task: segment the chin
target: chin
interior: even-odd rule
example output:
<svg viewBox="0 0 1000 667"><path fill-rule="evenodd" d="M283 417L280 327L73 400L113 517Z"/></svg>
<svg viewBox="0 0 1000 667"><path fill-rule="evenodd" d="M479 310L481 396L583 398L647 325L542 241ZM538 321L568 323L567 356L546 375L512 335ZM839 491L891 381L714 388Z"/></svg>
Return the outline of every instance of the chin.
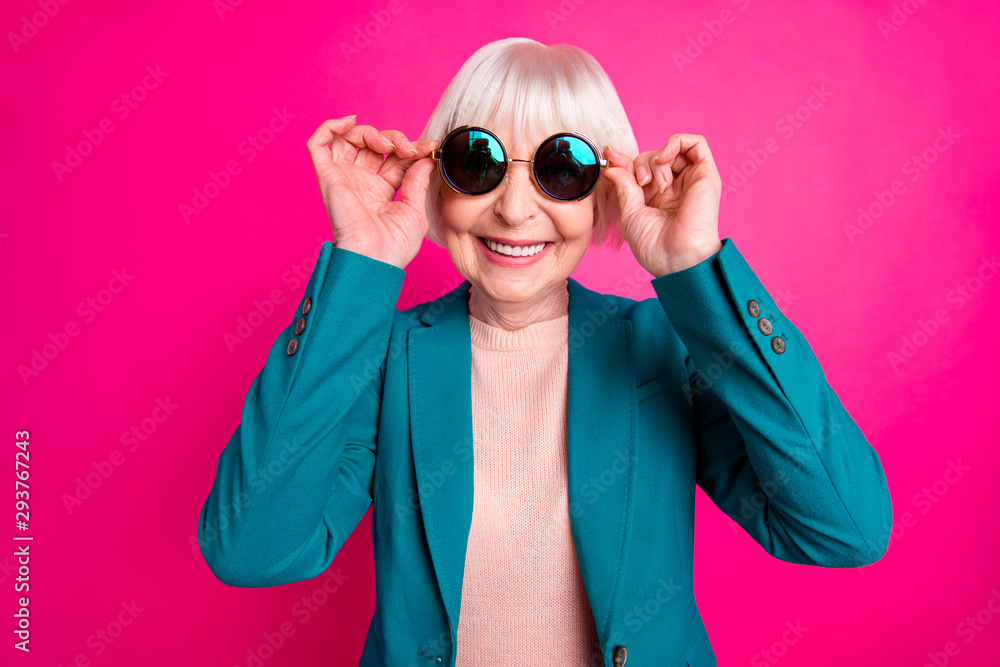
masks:
<svg viewBox="0 0 1000 667"><path fill-rule="evenodd" d="M535 282L517 281L507 281L487 280L472 288L478 290L493 301L504 302L521 302L529 300L539 292L539 287Z"/></svg>

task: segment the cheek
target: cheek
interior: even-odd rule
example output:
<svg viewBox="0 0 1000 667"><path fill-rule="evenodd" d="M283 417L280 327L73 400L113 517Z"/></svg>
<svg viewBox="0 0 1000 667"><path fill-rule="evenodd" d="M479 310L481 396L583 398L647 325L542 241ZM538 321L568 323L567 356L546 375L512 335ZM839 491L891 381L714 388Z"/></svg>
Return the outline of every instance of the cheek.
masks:
<svg viewBox="0 0 1000 667"><path fill-rule="evenodd" d="M566 211L566 215L562 216L563 220L561 227L563 230L563 236L568 240L573 240L578 242L582 239L589 239L594 225L595 217L593 205L589 199L581 202L575 202L573 210Z"/></svg>
<svg viewBox="0 0 1000 667"><path fill-rule="evenodd" d="M482 212L482 203L475 198L459 195L443 187L440 195L441 201L440 209L443 230L447 233L459 234L469 232Z"/></svg>

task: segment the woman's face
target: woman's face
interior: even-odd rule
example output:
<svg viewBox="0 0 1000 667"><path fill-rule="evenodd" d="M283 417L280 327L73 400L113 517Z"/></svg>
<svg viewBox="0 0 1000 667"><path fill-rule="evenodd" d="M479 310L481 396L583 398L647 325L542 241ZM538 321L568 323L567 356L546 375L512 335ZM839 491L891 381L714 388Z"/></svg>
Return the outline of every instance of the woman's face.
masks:
<svg viewBox="0 0 1000 667"><path fill-rule="evenodd" d="M564 288L564 281L578 264L587 250L594 222L595 190L580 201L559 201L549 198L533 182L530 163L510 162L503 181L490 193L474 196L460 194L441 184L442 235L450 257L460 273L469 280L478 296L497 302L530 302ZM549 134L544 132L528 137L514 137L506 130L492 128L507 148L509 158L531 160L536 149ZM488 239L506 241L521 248L521 257L512 257L490 249ZM526 250L533 251L543 244L541 251L526 257Z"/></svg>

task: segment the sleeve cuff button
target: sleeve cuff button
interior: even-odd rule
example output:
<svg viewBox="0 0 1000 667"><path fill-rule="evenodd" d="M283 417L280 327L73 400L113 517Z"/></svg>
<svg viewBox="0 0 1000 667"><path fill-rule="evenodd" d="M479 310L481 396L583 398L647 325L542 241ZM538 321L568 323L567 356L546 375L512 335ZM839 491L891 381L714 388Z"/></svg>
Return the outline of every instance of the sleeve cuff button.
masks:
<svg viewBox="0 0 1000 667"><path fill-rule="evenodd" d="M296 338L292 338L289 342L286 349L287 355L291 356L295 354L298 348L298 341Z"/></svg>
<svg viewBox="0 0 1000 667"><path fill-rule="evenodd" d="M783 340L780 336L776 336L772 338L771 345L773 351L778 354L782 354L786 348L785 344Z"/></svg>

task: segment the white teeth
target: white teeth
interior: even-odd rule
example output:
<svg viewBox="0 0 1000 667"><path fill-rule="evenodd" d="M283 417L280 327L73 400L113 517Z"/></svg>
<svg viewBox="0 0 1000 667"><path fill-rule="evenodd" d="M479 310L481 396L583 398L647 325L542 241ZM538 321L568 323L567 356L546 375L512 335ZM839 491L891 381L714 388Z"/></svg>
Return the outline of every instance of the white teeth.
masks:
<svg viewBox="0 0 1000 667"><path fill-rule="evenodd" d="M517 257L522 256L530 256L538 253L545 247L545 243L543 243L527 246L512 246L498 243L490 239L483 238L485 242L491 250L500 254Z"/></svg>

